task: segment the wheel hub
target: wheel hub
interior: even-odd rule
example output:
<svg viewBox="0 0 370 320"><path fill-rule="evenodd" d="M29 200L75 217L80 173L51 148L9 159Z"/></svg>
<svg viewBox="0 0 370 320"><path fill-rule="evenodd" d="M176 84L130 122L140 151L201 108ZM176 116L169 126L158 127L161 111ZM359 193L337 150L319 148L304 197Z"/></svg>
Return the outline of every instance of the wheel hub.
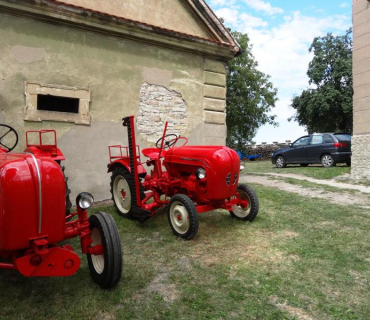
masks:
<svg viewBox="0 0 370 320"><path fill-rule="evenodd" d="M170 211L170 217L171 223L174 229L180 234L185 234L189 229L190 225L190 221L188 212L184 206L179 202L175 201L171 206Z"/></svg>

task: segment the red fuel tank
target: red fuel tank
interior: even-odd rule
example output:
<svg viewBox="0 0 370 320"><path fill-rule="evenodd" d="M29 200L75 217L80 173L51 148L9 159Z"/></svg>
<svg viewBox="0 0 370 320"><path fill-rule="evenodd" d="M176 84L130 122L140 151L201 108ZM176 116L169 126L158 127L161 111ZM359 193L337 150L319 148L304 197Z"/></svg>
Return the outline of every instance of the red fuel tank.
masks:
<svg viewBox="0 0 370 320"><path fill-rule="evenodd" d="M22 154L0 153L0 251L15 250L29 248L31 239L47 238L50 243L55 243L63 240L65 236L66 195L64 175L59 165L55 162L46 158L39 157L26 153Z"/></svg>

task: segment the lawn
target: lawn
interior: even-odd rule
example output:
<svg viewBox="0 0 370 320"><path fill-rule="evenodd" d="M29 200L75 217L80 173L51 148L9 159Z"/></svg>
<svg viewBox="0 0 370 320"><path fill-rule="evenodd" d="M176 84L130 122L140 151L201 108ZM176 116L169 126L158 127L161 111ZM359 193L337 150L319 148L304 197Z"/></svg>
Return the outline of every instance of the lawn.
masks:
<svg viewBox="0 0 370 320"><path fill-rule="evenodd" d="M99 289L90 278L86 260L82 255L82 266L74 276L66 278L25 278L12 271L1 271L0 276L1 319L234 319L368 319L370 312L370 232L370 216L368 211L359 208L335 205L319 199L310 199L270 188L254 185L260 200L260 213L253 223L241 222L231 218L227 212L221 211L200 214L200 231L193 241L184 241L173 236L164 213L142 224L116 216L111 206L95 208L91 211L104 210L112 213L119 226L124 250L123 278L115 289L108 291ZM74 240L73 245L78 248L78 242Z"/></svg>
<svg viewBox="0 0 370 320"><path fill-rule="evenodd" d="M278 168L269 161L247 161L243 163L245 168L241 173L247 174L272 173L290 173L303 175L314 178L319 179L329 179L350 173L351 168L343 164L339 164L334 167L325 168L318 164L312 165L307 166L309 167L302 167L299 165L289 165L285 168Z"/></svg>

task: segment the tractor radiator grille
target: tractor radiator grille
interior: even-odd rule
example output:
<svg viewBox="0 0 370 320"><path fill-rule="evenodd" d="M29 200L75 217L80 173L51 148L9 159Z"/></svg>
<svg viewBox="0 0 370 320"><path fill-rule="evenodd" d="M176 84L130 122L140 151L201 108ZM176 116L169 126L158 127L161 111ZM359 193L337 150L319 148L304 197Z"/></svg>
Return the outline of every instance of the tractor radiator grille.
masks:
<svg viewBox="0 0 370 320"><path fill-rule="evenodd" d="M236 182L238 177L237 173L234 174L233 184L234 186Z"/></svg>
<svg viewBox="0 0 370 320"><path fill-rule="evenodd" d="M227 186L230 186L231 177L231 173L229 173L226 178L226 182Z"/></svg>

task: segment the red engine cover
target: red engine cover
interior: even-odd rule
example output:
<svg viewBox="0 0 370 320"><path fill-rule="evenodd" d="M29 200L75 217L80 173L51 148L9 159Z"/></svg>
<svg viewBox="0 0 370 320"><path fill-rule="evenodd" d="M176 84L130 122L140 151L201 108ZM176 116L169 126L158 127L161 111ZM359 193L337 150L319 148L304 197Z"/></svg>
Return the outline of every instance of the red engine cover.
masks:
<svg viewBox="0 0 370 320"><path fill-rule="evenodd" d="M15 250L28 248L30 245L30 240L40 238L46 237L49 243L55 243L63 240L65 236L65 224L66 194L64 176L61 169L58 164L53 161L46 158L35 157L29 154L22 154L2 153L0 156L0 250ZM39 198L39 181L37 171L37 167L35 162L37 162L39 170L41 183L41 209ZM41 210L41 221L40 218L40 208Z"/></svg>
<svg viewBox="0 0 370 320"><path fill-rule="evenodd" d="M182 173L194 175L197 168L203 167L206 171L206 192L205 197L209 200L220 200L228 198L234 195L236 191L239 177L240 165L239 157L235 151L225 146L185 146L172 148L167 151L165 157L164 164L169 174L173 177L179 177ZM187 190L190 192L193 190Z"/></svg>

